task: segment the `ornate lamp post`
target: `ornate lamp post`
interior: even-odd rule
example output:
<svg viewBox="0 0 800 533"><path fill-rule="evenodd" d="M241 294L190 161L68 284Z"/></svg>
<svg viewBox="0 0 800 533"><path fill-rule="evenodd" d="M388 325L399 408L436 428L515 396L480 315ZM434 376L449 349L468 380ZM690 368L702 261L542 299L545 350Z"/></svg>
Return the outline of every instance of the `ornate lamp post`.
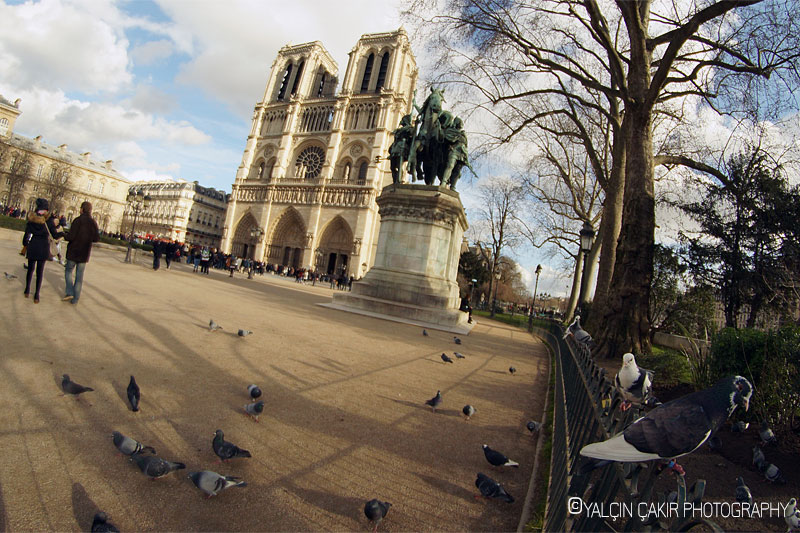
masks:
<svg viewBox="0 0 800 533"><path fill-rule="evenodd" d="M263 230L259 227L255 227L250 229L250 235L254 242L257 244L259 240L263 234ZM253 279L253 269L252 262L254 261L255 253L253 253L253 259L250 260L250 266L248 270L248 279Z"/></svg>
<svg viewBox="0 0 800 533"><path fill-rule="evenodd" d="M580 245L583 255L584 261L581 279L581 284L578 305L579 312L583 312L582 308L585 302L586 280L588 272L587 269L588 261L588 257L592 247L595 234L595 232L591 224L587 221L585 221L582 228L579 233L580 235Z"/></svg>
<svg viewBox="0 0 800 533"><path fill-rule="evenodd" d="M149 207L151 199L150 195L145 195L142 190L139 190L135 193L129 192L127 199L127 203L129 204L134 215L133 223L129 237L125 261L127 264L132 262L131 254L133 241L135 234L135 229L138 216L140 212Z"/></svg>
<svg viewBox="0 0 800 533"><path fill-rule="evenodd" d="M498 271L495 275L495 281L494 294L492 304L492 308L490 313L490 317L494 317L496 313L495 313L499 281L501 277L501 273Z"/></svg>
<svg viewBox="0 0 800 533"><path fill-rule="evenodd" d="M529 315L528 326L528 331L532 333L533 325L533 320L535 304L536 297L538 289L538 283L539 277L542 271L542 267L540 264L536 266L535 272L536 278L534 291L533 298Z"/></svg>

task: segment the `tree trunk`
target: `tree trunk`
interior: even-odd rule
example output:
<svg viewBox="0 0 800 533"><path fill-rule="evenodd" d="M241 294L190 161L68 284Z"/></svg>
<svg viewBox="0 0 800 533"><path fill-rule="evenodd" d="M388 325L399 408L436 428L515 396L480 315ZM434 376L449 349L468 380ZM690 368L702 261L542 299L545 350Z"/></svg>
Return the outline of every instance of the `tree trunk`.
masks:
<svg viewBox="0 0 800 533"><path fill-rule="evenodd" d="M622 223L624 185L624 171L625 159L624 150L614 150L622 153L614 155L615 159L610 178L604 190L605 194L603 205L603 213L598 233L603 244L598 267L597 285L595 291L595 302L603 306L611 283L616 259L616 249Z"/></svg>
<svg viewBox="0 0 800 533"><path fill-rule="evenodd" d="M579 250L575 263L572 286L565 314L565 322L568 323L572 321L575 310L577 306L579 295L581 279L581 269L583 254Z"/></svg>

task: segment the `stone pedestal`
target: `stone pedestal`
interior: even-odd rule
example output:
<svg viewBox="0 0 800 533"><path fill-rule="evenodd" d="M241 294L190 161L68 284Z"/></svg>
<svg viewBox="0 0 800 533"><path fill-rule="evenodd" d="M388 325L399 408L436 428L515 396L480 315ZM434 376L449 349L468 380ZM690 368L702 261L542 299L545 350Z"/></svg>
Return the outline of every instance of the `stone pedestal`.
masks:
<svg viewBox="0 0 800 533"><path fill-rule="evenodd" d="M460 301L456 279L463 235L467 227L466 215L457 192L435 186L396 184L385 187L377 200L381 222L375 264L360 281L354 283L350 293L336 293L329 307L462 333L468 332L472 325L467 323L467 314L458 310Z"/></svg>

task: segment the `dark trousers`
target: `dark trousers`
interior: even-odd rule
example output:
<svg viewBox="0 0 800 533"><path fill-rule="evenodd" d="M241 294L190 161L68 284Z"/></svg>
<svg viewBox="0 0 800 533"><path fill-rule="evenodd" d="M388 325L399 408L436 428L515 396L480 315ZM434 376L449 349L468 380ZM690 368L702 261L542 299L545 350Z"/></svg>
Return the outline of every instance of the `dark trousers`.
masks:
<svg viewBox="0 0 800 533"><path fill-rule="evenodd" d="M170 267L171 261L170 255L168 254L166 255L165 256L166 266L169 270Z"/></svg>
<svg viewBox="0 0 800 533"><path fill-rule="evenodd" d="M34 266L36 273L36 284L34 296L38 300L43 278L43 273L46 262L46 260L38 260L28 259L28 265L26 277L26 283L25 294L30 294L30 287L34 272Z"/></svg>
<svg viewBox="0 0 800 533"><path fill-rule="evenodd" d="M153 268L154 270L158 270L160 266L160 255L154 255L153 264Z"/></svg>

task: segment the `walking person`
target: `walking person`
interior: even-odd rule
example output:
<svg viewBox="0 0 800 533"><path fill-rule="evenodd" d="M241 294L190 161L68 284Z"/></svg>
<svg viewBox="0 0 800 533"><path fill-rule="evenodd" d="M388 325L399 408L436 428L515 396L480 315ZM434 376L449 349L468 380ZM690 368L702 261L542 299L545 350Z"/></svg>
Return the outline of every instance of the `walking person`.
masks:
<svg viewBox="0 0 800 533"><path fill-rule="evenodd" d="M36 283L34 297L34 303L40 303L40 292L45 264L50 258L50 237L54 239L63 236L47 218L49 206L47 200L42 198L37 198L35 211L29 213L23 237L23 245L27 245L26 256L28 260L26 280L25 297L29 298L34 269L36 274Z"/></svg>
<svg viewBox="0 0 800 533"><path fill-rule="evenodd" d="M156 271L160 268L160 260L164 250L163 243L160 239L155 239L153 242L153 270Z"/></svg>
<svg viewBox="0 0 800 533"><path fill-rule="evenodd" d="M66 254L65 279L65 295L62 301L70 301L73 305L77 304L80 297L85 268L88 263L93 243L99 241L99 230L97 224L91 216L92 204L85 200L80 207L80 216L73 220L65 239L68 243ZM73 270L75 273L73 279Z"/></svg>
<svg viewBox="0 0 800 533"><path fill-rule="evenodd" d="M166 269L170 269L171 262L174 258L176 250L176 244L172 240L168 240L165 245L165 253Z"/></svg>

